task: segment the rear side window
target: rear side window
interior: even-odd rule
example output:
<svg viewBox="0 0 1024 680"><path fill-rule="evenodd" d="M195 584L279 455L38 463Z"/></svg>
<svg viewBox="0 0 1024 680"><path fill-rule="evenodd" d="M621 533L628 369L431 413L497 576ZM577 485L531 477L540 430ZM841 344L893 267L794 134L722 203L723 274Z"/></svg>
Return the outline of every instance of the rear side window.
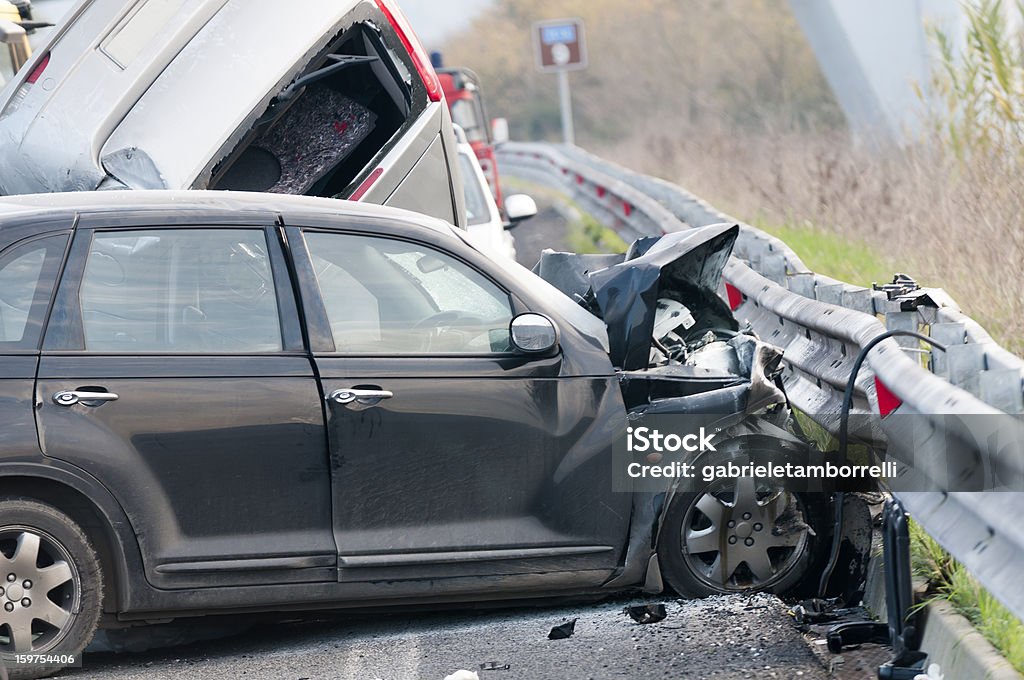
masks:
<svg viewBox="0 0 1024 680"><path fill-rule="evenodd" d="M410 85L411 72L395 51L387 46L381 33L370 23L357 23L345 32L277 96L231 154L216 168L209 188L334 197L345 193L350 184L399 131L423 111L426 100L415 101Z"/></svg>
<svg viewBox="0 0 1024 680"><path fill-rule="evenodd" d="M68 237L63 234L20 243L0 254L0 351L10 350L36 349L38 345L46 309L50 299Z"/></svg>
<svg viewBox="0 0 1024 680"><path fill-rule="evenodd" d="M252 353L281 351L282 339L275 288L263 229L170 229L96 233L86 263L79 294L86 351L197 353Z"/></svg>

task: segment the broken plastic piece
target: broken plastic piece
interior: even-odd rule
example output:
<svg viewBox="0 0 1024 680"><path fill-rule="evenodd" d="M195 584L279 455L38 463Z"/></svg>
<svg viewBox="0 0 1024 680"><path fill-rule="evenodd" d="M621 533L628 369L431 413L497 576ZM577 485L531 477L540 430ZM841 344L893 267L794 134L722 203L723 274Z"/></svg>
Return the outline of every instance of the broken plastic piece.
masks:
<svg viewBox="0 0 1024 680"><path fill-rule="evenodd" d="M510 664L500 664L494 661L482 663L479 665L481 671L501 671L508 670L511 668Z"/></svg>
<svg viewBox="0 0 1024 680"><path fill-rule="evenodd" d="M578 619L574 618L572 620L554 627L550 630L548 637L550 640L565 639L571 637L574 633L575 625Z"/></svg>
<svg viewBox="0 0 1024 680"><path fill-rule="evenodd" d="M665 619L667 615L666 606L661 603L654 604L638 605L626 607L624 611L636 622L642 624L656 623Z"/></svg>

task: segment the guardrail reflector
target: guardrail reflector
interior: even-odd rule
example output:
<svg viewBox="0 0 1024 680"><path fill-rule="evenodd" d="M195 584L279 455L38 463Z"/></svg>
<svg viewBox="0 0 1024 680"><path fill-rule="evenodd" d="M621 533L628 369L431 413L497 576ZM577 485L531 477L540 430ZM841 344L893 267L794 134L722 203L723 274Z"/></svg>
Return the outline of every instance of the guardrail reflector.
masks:
<svg viewBox="0 0 1024 680"><path fill-rule="evenodd" d="M888 415L904 403L884 385L876 376L874 380L880 415L884 417Z"/></svg>
<svg viewBox="0 0 1024 680"><path fill-rule="evenodd" d="M725 285L728 301L731 311L737 310L743 304L743 295L741 291L730 283L726 282Z"/></svg>

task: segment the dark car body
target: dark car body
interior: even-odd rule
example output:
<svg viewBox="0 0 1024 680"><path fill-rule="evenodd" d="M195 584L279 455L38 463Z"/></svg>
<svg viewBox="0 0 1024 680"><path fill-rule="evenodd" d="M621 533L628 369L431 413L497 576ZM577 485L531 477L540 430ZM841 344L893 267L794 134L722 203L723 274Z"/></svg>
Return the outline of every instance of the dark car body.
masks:
<svg viewBox="0 0 1024 680"><path fill-rule="evenodd" d="M656 546L671 487L634 489L617 481L613 445L630 420L667 412L739 416L766 409L785 421L785 396L765 377L780 356L739 333L726 305L713 294L738 229L721 225L639 242L624 256L591 257L547 252L536 275L514 263L488 258L445 222L398 210L328 199L248 193L139 191L13 197L0 204L0 559L17 564L24 536L55 536L4 517L43 517L52 508L86 535L76 556L76 529L51 541L54 562L96 559L106 585L101 609L111 619L147 621L207 613L491 600L662 586ZM703 594L791 584L806 569L812 536L802 525L766 540L795 557L736 572L742 556L724 574L711 559L694 563L688 587ZM750 509L770 525L804 508L781 492L757 491L750 485ZM515 324L526 318L551 332L551 342L532 351L516 340ZM800 445L782 430L751 429L768 453ZM723 527L740 496L711 499ZM88 575L66 579L88 594ZM699 539L720 530L699 526Z"/></svg>
<svg viewBox="0 0 1024 680"><path fill-rule="evenodd" d="M524 286L441 224L424 227L425 218L314 200L159 193L125 204L121 197L99 196L28 198L4 210L0 252L35 243L47 247L43 277L52 283L63 269L58 290L37 290L25 341L1 344L0 414L0 488L9 492L38 487L57 499L80 498L103 529L104 550L113 572L110 610L128 616L160 611L204 611L214 608L304 607L372 599L377 603L414 598L507 595L597 588L620 569L630 513L628 495L612 495L607 451L626 411L603 343L546 303L540 289ZM282 348L267 353L176 353L84 350L81 317L74 311L92 235L128 229L254 229L266 236L282 327ZM485 272L510 293L514 311L544 309L560 327L561 354L542 357L506 355L402 357L346 356L336 352L305 253L302 231L343 230L408 241L423 240ZM393 404L340 420L322 398L334 389L369 383L384 385L400 396ZM121 395L116 403L68 408L54 403L52 393L93 385ZM580 502L597 488L610 490L603 504ZM47 325L41 352L37 337Z"/></svg>

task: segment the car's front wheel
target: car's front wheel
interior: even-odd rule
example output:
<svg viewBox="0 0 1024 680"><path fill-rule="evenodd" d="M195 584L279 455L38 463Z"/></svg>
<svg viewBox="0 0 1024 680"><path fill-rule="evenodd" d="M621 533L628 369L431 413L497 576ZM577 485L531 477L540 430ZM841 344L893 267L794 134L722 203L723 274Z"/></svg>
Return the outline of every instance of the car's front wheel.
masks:
<svg viewBox="0 0 1024 680"><path fill-rule="evenodd" d="M78 525L65 514L50 506L30 499L0 498L0 655L12 680L39 678L57 671L79 657L95 632L100 614L102 599L102 575L98 559L87 537Z"/></svg>
<svg viewBox="0 0 1024 680"><path fill-rule="evenodd" d="M797 494L749 477L718 481L696 492L677 494L667 510L659 537L658 554L664 578L680 595L701 597L722 593L764 590L779 593L791 591L808 573L828 530L827 517L828 497L824 494Z"/></svg>

